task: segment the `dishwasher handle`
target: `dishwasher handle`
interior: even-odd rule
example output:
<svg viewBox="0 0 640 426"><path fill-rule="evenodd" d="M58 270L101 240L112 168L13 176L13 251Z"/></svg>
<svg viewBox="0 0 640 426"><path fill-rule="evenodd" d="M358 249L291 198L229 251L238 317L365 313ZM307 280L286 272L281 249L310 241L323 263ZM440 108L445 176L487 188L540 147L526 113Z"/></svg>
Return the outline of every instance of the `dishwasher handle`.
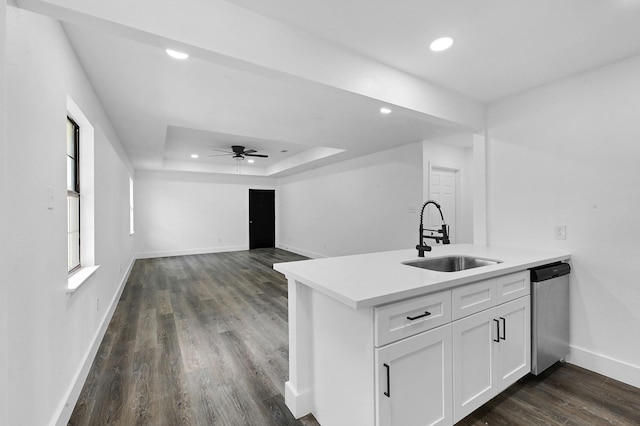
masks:
<svg viewBox="0 0 640 426"><path fill-rule="evenodd" d="M570 273L571 269L570 264L563 262L557 262L550 264L546 265L537 267L530 269L530 274L531 282L539 282L544 281L566 275Z"/></svg>

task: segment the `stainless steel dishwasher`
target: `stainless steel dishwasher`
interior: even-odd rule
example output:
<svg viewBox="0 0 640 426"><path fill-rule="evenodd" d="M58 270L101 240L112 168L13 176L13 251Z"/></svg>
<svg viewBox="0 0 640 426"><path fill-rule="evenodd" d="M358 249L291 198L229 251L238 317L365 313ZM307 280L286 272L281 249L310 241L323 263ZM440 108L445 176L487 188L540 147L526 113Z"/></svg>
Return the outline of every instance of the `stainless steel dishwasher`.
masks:
<svg viewBox="0 0 640 426"><path fill-rule="evenodd" d="M569 282L570 264L557 262L552 264L537 267L530 270L531 276L532 307L531 311L532 315L531 331L532 335L532 348L531 371L534 375L538 375L558 361L563 359L569 354Z"/></svg>

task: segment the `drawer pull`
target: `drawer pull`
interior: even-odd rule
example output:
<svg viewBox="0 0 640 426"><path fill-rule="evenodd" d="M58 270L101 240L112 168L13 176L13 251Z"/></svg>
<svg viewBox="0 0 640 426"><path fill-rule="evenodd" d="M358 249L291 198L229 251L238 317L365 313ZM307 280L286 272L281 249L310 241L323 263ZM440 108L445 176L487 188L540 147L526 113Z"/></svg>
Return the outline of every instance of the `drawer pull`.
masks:
<svg viewBox="0 0 640 426"><path fill-rule="evenodd" d="M496 319L494 317L493 321L495 322L496 326L496 338L493 339L494 342L500 342L500 322Z"/></svg>
<svg viewBox="0 0 640 426"><path fill-rule="evenodd" d="M418 319L431 315L431 313L427 311L426 310L424 314L413 317L408 316L406 317L407 319L412 321Z"/></svg>
<svg viewBox="0 0 640 426"><path fill-rule="evenodd" d="M383 392L385 396L390 397L390 367L388 364L384 363L383 365L386 369L387 388L387 392Z"/></svg>

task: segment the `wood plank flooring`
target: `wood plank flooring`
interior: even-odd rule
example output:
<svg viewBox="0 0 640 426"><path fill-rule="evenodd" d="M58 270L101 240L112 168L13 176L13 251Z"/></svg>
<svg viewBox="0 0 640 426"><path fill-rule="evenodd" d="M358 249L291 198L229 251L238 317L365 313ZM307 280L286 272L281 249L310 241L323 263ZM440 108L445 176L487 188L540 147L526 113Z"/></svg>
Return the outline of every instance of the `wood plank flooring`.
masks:
<svg viewBox="0 0 640 426"><path fill-rule="evenodd" d="M529 375L456 424L456 426L468 426L555 425L578 426L607 425L636 426L640 425L640 389L576 366L569 364L557 363L539 376Z"/></svg>
<svg viewBox="0 0 640 426"><path fill-rule="evenodd" d="M312 415L299 420L293 418L284 404L284 382L288 379L287 290L285 278L271 268L273 263L304 259L297 255L276 249L261 249L248 251L139 260L135 264L71 417L69 425L248 425L252 426L285 425L318 426ZM460 422L459 426L503 425L640 425L640 390L569 364L559 364L538 377L528 376Z"/></svg>
<svg viewBox="0 0 640 426"><path fill-rule="evenodd" d="M276 249L261 249L249 251L140 260L136 262L71 417L69 425L278 425L319 425L311 415L299 420L294 419L284 404L284 383L288 378L287 288L284 277L272 269L273 263L304 259L297 255Z"/></svg>

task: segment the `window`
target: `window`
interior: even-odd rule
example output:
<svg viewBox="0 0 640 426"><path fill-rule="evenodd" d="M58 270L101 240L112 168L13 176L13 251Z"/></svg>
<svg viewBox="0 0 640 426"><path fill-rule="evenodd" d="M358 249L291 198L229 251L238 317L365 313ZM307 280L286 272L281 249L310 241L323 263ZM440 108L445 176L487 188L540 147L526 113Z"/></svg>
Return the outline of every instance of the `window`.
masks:
<svg viewBox="0 0 640 426"><path fill-rule="evenodd" d="M133 183L133 179L129 177L129 205L130 227L130 235L133 235L135 231L134 224L134 199L133 190L134 192Z"/></svg>
<svg viewBox="0 0 640 426"><path fill-rule="evenodd" d="M80 130L78 124L68 116L67 118L67 213L68 261L68 271L70 273L80 268L81 264L80 255L80 228L81 230L80 221L80 163L79 142Z"/></svg>
<svg viewBox="0 0 640 426"><path fill-rule="evenodd" d="M88 280L99 267L95 261L95 214L94 155L95 151L94 136L94 128L80 109L71 98L67 95L67 177L68 251L68 281L67 292L72 293L81 285Z"/></svg>

